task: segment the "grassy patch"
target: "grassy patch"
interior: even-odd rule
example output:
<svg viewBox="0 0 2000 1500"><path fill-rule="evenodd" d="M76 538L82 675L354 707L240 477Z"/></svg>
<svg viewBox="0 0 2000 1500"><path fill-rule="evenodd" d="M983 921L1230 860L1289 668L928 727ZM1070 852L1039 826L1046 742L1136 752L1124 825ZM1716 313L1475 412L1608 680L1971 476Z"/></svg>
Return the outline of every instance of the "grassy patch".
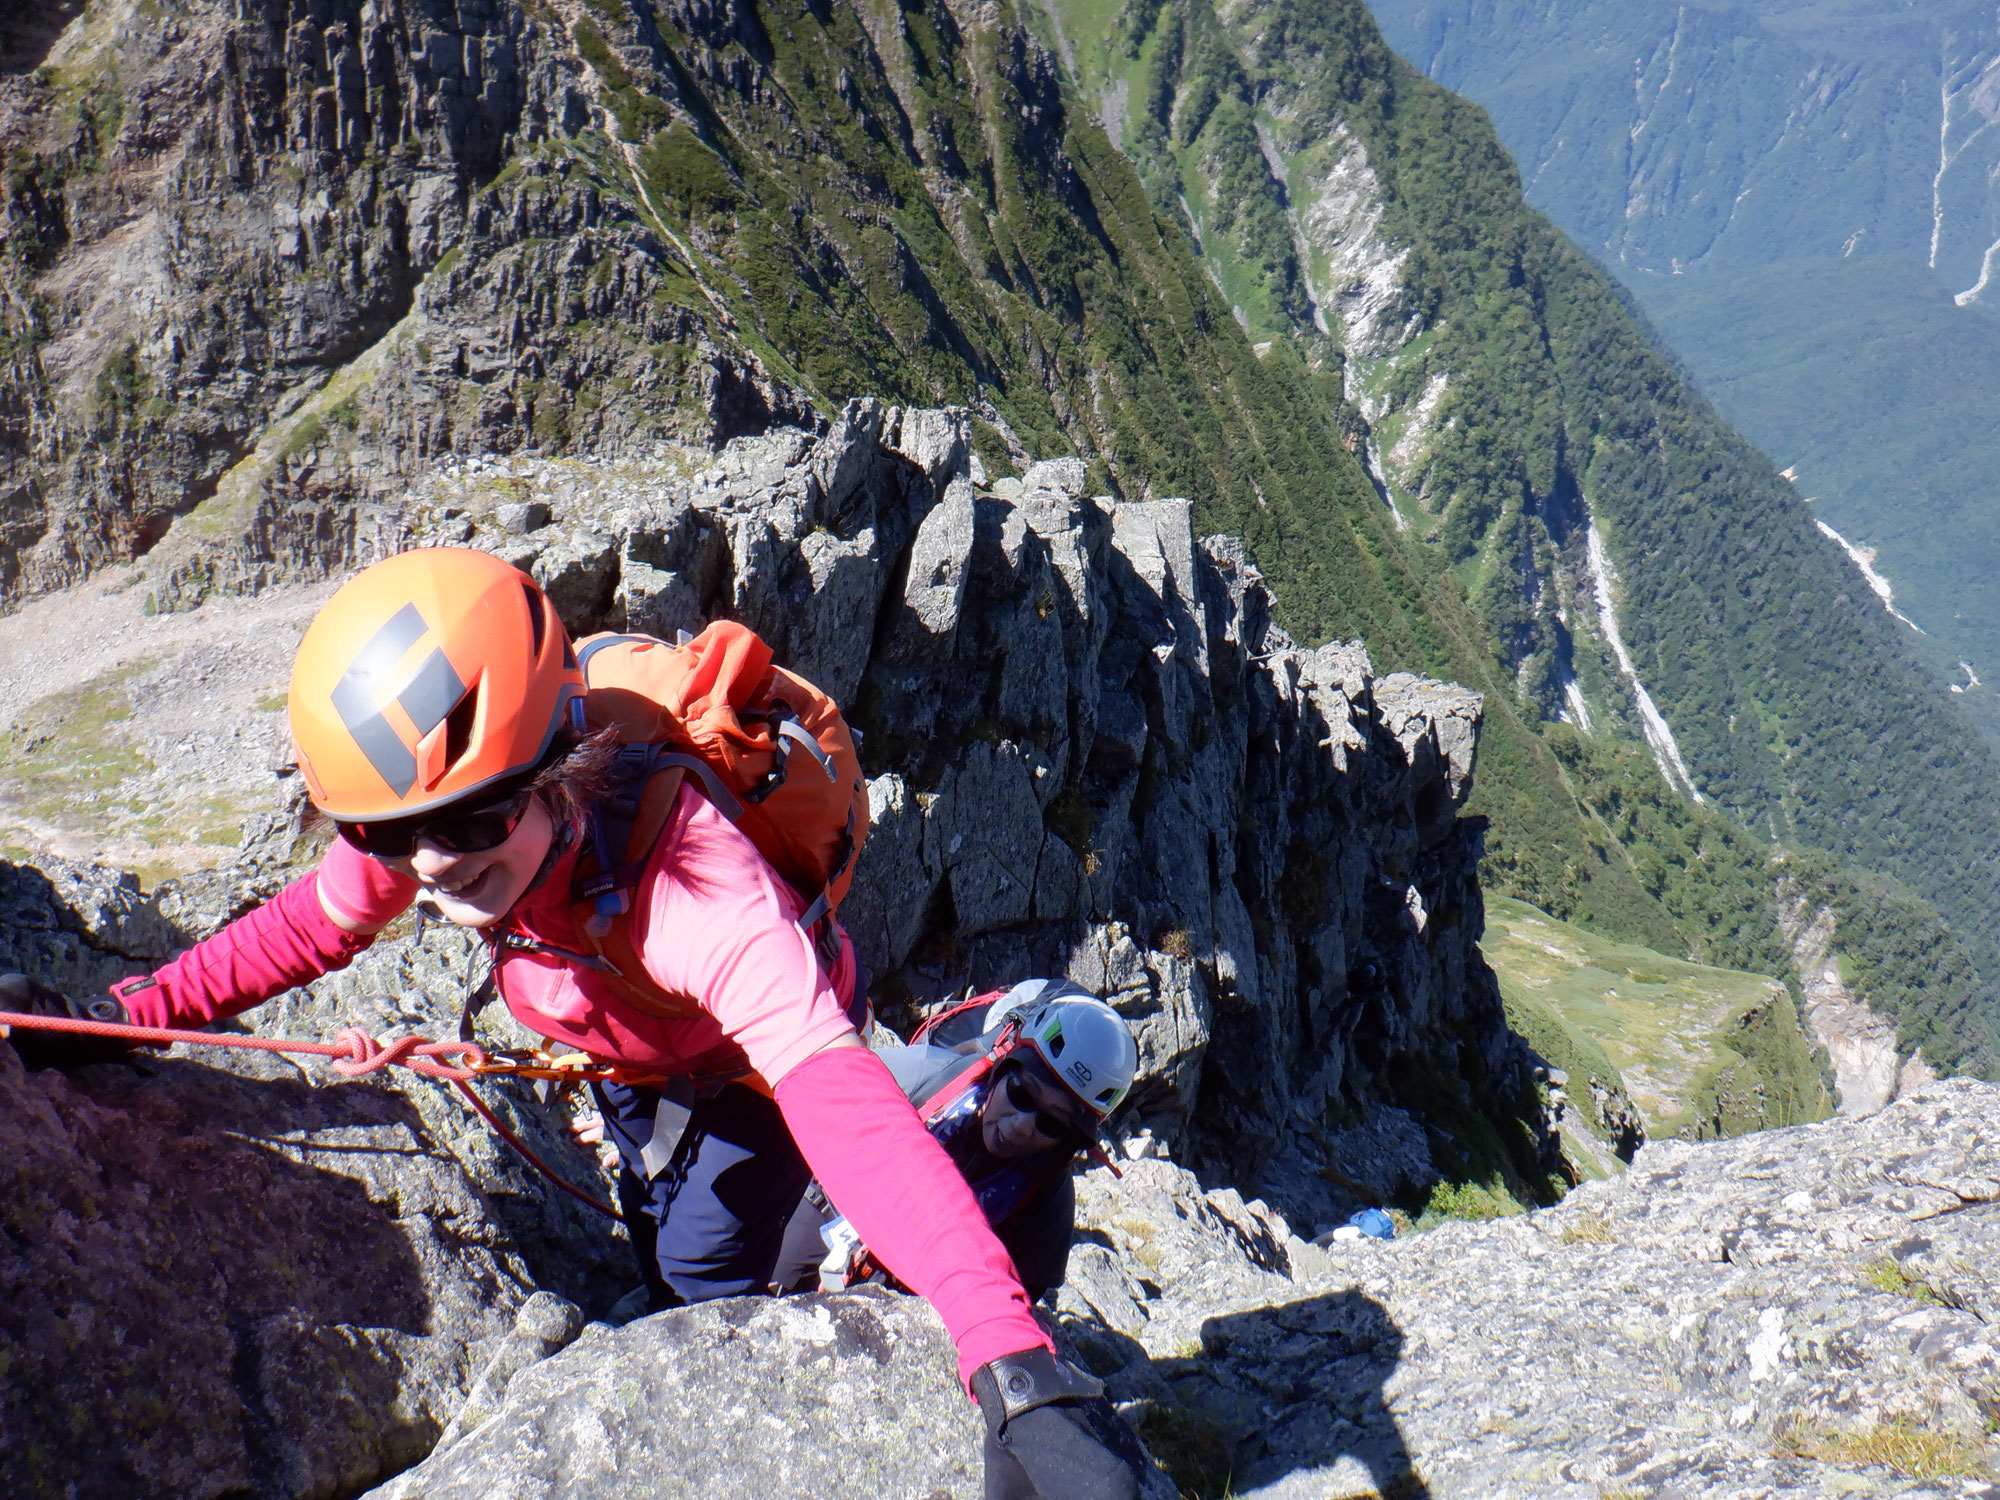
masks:
<svg viewBox="0 0 2000 1500"><path fill-rule="evenodd" d="M150 771L151 763L114 727L133 715L130 683L154 664L150 660L135 663L38 702L0 736L0 785L6 786L5 799L28 815L55 822L102 802L128 778Z"/></svg>
<svg viewBox="0 0 2000 1500"><path fill-rule="evenodd" d="M1499 976L1511 1023L1551 1062L1572 1072L1574 1097L1588 1096L1578 1072L1593 1078L1608 1063L1637 1104L1651 1136L1726 1134L1826 1117L1832 1107L1788 996L1773 978L1668 957L1643 947L1617 942L1505 897L1489 897L1482 951Z"/></svg>
<svg viewBox="0 0 2000 1500"><path fill-rule="evenodd" d="M1617 1236L1609 1221L1599 1214L1592 1212L1582 1212L1564 1226L1558 1238L1561 1244L1617 1244Z"/></svg>
<svg viewBox="0 0 2000 1500"><path fill-rule="evenodd" d="M12 839L35 845L52 829L98 841L98 845L135 845L146 851L172 845L178 852L170 857L131 860L145 885L219 859L224 851L240 848L248 807L234 795L191 786L164 789L150 776L156 768L125 727L135 714L134 684L157 664L149 659L129 664L32 705L0 737L0 820L17 820ZM212 856L189 856L186 845L216 851Z"/></svg>
<svg viewBox="0 0 2000 1500"><path fill-rule="evenodd" d="M1451 1220L1475 1222L1520 1215L1524 1210L1499 1178L1484 1182L1439 1182L1433 1186L1423 1210L1414 1223L1420 1232Z"/></svg>
<svg viewBox="0 0 2000 1500"><path fill-rule="evenodd" d="M1779 1452L1843 1468L1887 1468L1903 1478L1918 1480L1984 1477L1990 1472L1980 1448L1965 1438L1935 1430L1910 1420L1896 1420L1852 1428L1827 1426L1797 1414L1780 1424L1773 1437Z"/></svg>
<svg viewBox="0 0 2000 1500"><path fill-rule="evenodd" d="M678 122L654 135L639 155L639 166L652 190L661 198L679 205L685 215L717 213L731 208L738 199L737 189L722 158L707 146L684 124Z"/></svg>
<svg viewBox="0 0 2000 1500"><path fill-rule="evenodd" d="M1876 1290L1894 1295L1906 1296L1928 1305L1941 1307L1949 1305L1928 1283L1910 1278L1898 1263L1885 1255L1874 1260L1863 1267L1863 1277L1867 1285Z"/></svg>

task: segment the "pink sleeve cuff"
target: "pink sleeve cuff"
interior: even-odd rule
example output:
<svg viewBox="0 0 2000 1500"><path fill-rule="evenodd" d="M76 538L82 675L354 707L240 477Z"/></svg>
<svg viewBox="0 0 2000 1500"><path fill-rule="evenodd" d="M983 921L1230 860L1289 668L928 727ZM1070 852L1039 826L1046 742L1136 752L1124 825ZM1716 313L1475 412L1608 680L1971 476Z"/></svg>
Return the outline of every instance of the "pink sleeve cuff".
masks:
<svg viewBox="0 0 2000 1500"><path fill-rule="evenodd" d="M348 932L333 922L320 903L317 871L289 884L272 900L247 913L152 974L124 980L110 987L136 1025L194 1029L243 1012L275 995L345 966L373 943L373 936Z"/></svg>
<svg viewBox="0 0 2000 1500"><path fill-rule="evenodd" d="M409 907L417 894L418 884L356 848L337 836L320 863L318 874L320 897L353 926L377 929L388 924Z"/></svg>

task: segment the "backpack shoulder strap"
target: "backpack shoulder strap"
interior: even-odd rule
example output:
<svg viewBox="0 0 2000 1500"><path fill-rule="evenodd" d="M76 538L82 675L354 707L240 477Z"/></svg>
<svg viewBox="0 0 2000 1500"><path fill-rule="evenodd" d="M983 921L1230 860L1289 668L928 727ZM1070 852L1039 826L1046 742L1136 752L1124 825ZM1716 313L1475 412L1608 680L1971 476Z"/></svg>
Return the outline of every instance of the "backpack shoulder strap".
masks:
<svg viewBox="0 0 2000 1500"><path fill-rule="evenodd" d="M591 810L589 844L571 886L578 931L590 945L610 986L649 1013L670 1017L690 1016L699 1007L691 997L670 993L649 982L642 957L631 940L630 926L634 893L671 816L686 770L666 745L630 745L621 748L615 761L613 789Z"/></svg>

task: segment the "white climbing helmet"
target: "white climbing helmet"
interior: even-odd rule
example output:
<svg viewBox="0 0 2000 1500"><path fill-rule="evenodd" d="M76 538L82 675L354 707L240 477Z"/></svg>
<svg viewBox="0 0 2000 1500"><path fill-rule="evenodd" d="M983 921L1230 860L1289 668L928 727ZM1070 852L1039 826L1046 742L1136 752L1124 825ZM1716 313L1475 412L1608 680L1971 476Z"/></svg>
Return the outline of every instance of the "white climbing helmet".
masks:
<svg viewBox="0 0 2000 1500"><path fill-rule="evenodd" d="M1021 1025L1020 1042L1033 1048L1052 1073L1102 1121L1122 1103L1129 1091L1138 1066L1138 1047L1128 1024L1109 1004L1064 979L1033 982L1038 988L1024 996L1027 985L1019 986L998 1004L989 1020L1018 1017Z"/></svg>

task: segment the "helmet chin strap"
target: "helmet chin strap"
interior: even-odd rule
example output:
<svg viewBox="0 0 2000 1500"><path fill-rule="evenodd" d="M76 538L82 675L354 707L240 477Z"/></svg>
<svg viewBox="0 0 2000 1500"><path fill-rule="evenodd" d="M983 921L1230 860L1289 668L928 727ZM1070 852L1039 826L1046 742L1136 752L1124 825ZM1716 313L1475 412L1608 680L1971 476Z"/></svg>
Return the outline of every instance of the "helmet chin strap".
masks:
<svg viewBox="0 0 2000 1500"><path fill-rule="evenodd" d="M554 826L552 818L553 832L549 846L534 876L524 888L519 899L524 899L539 889L548 879L557 865L575 843L580 831L576 822L566 822ZM547 812L547 805L537 793L535 800Z"/></svg>

